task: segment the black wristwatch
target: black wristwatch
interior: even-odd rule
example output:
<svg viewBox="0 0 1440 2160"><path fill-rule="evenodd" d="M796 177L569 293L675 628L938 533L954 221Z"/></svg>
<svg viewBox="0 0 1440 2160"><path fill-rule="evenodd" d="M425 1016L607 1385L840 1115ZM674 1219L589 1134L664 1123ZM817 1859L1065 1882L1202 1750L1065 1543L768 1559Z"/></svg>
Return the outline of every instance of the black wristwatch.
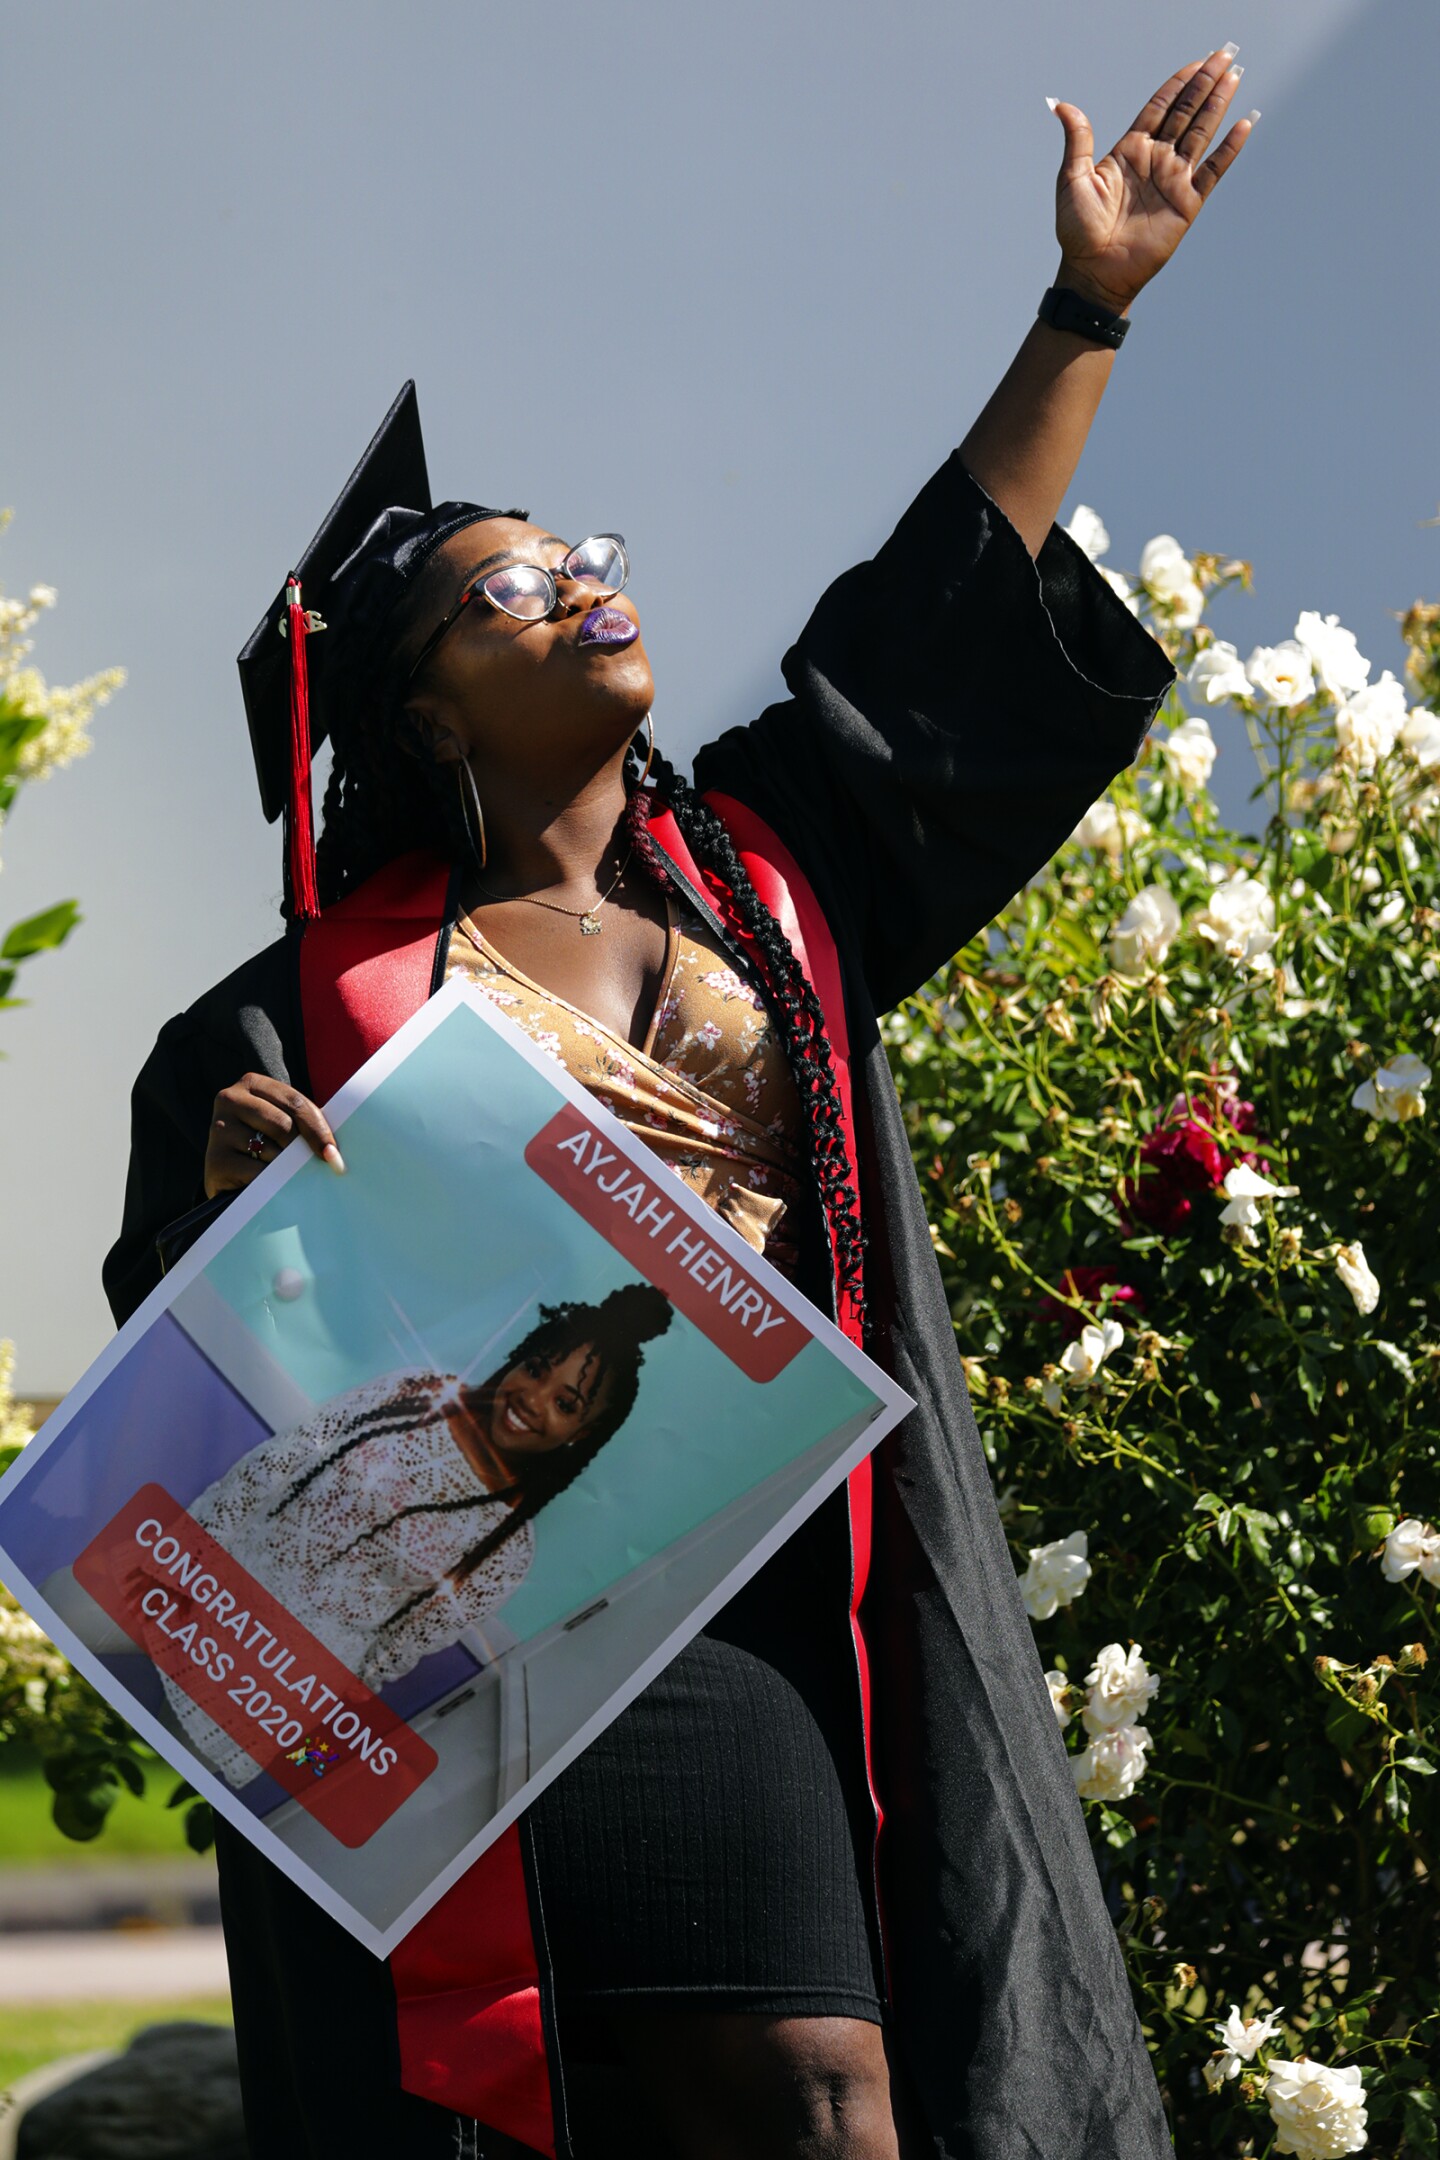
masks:
<svg viewBox="0 0 1440 2160"><path fill-rule="evenodd" d="M1119 349L1131 327L1126 319L1101 307L1062 285L1047 289L1037 309L1038 319L1057 330L1067 331L1112 349Z"/></svg>

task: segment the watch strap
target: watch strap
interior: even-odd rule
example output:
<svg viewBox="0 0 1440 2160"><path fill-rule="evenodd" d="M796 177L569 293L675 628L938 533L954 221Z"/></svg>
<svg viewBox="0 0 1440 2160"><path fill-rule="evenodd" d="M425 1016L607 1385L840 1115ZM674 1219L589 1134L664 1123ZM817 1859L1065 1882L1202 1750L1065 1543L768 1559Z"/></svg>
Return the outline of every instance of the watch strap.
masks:
<svg viewBox="0 0 1440 2160"><path fill-rule="evenodd" d="M1047 289L1037 309L1038 319L1057 330L1067 331L1117 351L1127 335L1130 325L1124 317L1103 308L1062 285Z"/></svg>

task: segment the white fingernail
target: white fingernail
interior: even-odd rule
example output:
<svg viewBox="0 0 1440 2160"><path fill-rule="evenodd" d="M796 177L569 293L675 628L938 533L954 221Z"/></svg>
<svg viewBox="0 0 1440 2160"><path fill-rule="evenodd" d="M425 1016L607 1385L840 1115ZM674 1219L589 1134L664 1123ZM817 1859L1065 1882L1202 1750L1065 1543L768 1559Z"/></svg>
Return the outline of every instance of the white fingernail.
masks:
<svg viewBox="0 0 1440 2160"><path fill-rule="evenodd" d="M1049 109L1052 113L1056 112L1058 104L1058 100L1053 97L1047 96L1045 101Z"/></svg>
<svg viewBox="0 0 1440 2160"><path fill-rule="evenodd" d="M1225 45L1222 49L1223 55L1228 59L1233 59L1238 52L1239 48L1238 43L1230 42Z"/></svg>
<svg viewBox="0 0 1440 2160"><path fill-rule="evenodd" d="M323 1151L322 1159L330 1165L333 1170L340 1174L344 1174L346 1167L338 1147L332 1142L327 1145Z"/></svg>
<svg viewBox="0 0 1440 2160"><path fill-rule="evenodd" d="M1252 110L1246 117L1247 121L1253 124L1258 122L1262 116L1260 110Z"/></svg>
<svg viewBox="0 0 1440 2160"><path fill-rule="evenodd" d="M1244 66L1239 66L1230 71L1232 83L1237 86L1245 71Z"/></svg>

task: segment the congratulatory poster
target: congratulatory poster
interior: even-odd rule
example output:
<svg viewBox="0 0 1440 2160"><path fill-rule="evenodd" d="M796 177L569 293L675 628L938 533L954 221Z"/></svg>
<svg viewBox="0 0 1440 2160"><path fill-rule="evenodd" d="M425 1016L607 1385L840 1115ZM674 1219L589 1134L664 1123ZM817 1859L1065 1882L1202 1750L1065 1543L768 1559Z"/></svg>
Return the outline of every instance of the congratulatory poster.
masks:
<svg viewBox="0 0 1440 2160"><path fill-rule="evenodd" d="M239 1197L158 1287L0 1484L0 1575L108 1699L235 1825L372 1950L383 1956L546 1784L600 1731L910 1407L902 1393L627 1131L478 993L449 985L360 1071L330 1106L349 1171L340 1179L296 1143Z"/></svg>

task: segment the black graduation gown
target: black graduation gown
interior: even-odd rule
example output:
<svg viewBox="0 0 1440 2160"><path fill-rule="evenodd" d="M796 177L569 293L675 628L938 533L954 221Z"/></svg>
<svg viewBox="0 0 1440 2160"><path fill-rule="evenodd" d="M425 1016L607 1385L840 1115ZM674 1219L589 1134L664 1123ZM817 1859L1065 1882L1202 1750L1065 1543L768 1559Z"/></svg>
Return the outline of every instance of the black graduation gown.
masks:
<svg viewBox="0 0 1440 2160"><path fill-rule="evenodd" d="M1065 534L1053 530L1035 564L1008 522L953 455L923 490L883 549L831 585L783 666L789 696L700 753L696 782L750 805L788 845L818 895L841 958L852 1052L873 1350L919 1407L876 1453L874 1566L865 1612L876 1665L874 1743L886 1817L881 1889L895 2020L940 2160L1162 2160L1170 2141L990 1484L876 1017L919 986L1047 861L1112 777L1133 759L1173 675L1166 657ZM273 2122L298 2126L287 2154L454 2151L455 2120L395 2089L393 2025L384 1968L231 1835L222 1838L222 1878L241 2046L269 2083ZM166 1025L135 1089L132 1161L122 1233L105 1266L106 1291L123 1321L211 1211L202 1204L201 1162L213 1096L251 1068L307 1084L290 938L279 940Z"/></svg>

